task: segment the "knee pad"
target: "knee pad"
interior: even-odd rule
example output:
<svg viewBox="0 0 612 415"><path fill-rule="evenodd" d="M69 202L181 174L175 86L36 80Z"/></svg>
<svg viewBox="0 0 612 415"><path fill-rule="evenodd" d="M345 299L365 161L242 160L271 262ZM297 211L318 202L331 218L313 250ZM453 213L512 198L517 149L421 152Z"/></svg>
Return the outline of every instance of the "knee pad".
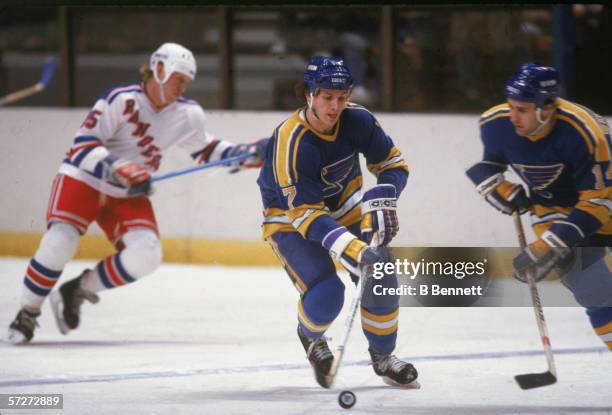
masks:
<svg viewBox="0 0 612 415"><path fill-rule="evenodd" d="M154 232L149 230L136 230L127 232L122 238L125 248L121 251L120 255L123 266L129 275L135 278L139 278L148 275L157 269L161 263L162 257L162 250L160 240Z"/></svg>
<svg viewBox="0 0 612 415"><path fill-rule="evenodd" d="M38 248L35 254L34 259L41 264L50 269L58 271L62 270L75 254L78 246L80 235L76 227L70 224L62 222L55 222L49 228L41 240Z"/></svg>
<svg viewBox="0 0 612 415"><path fill-rule="evenodd" d="M302 299L302 303L306 313L310 319L319 323L327 323L333 321L340 312L344 303L344 292L345 288L343 282L335 275L332 277L326 278L320 281L308 290Z"/></svg>

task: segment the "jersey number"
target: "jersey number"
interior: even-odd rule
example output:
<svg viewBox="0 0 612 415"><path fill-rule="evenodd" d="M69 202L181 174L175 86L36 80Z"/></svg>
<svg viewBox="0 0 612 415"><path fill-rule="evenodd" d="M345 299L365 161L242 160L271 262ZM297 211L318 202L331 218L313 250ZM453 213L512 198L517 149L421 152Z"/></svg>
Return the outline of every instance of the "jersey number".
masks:
<svg viewBox="0 0 612 415"><path fill-rule="evenodd" d="M595 189L598 190L604 189L609 181L612 180L612 163L608 161L608 167L605 174L605 178L603 173L601 164L595 164L592 169L592 171L595 177Z"/></svg>
<svg viewBox="0 0 612 415"><path fill-rule="evenodd" d="M97 124L99 118L102 113L101 111L97 110L92 110L87 116L83 123L82 123L81 127L84 127L88 129L93 129Z"/></svg>

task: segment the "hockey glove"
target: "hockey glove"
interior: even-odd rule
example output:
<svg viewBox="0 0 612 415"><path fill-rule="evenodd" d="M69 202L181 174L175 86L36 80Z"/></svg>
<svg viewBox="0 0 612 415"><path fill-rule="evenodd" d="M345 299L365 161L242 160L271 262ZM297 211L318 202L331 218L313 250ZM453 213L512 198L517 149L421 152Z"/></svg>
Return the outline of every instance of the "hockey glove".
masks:
<svg viewBox="0 0 612 415"><path fill-rule="evenodd" d="M224 158L240 156L251 153L252 156L240 161L230 163L229 165L231 168L230 173L235 173L245 168L258 168L262 166L265 159L266 149L269 139L270 138L264 138L253 143L243 144L238 144L230 148Z"/></svg>
<svg viewBox="0 0 612 415"><path fill-rule="evenodd" d="M322 242L323 247L328 250L331 257L338 260L349 272L360 277L366 273L365 268L377 262L384 262L386 257L381 252L386 248L376 248L368 246L366 243L360 240L345 227L339 227L328 233L323 239Z"/></svg>
<svg viewBox="0 0 612 415"><path fill-rule="evenodd" d="M514 277L521 282L527 282L527 273L532 271L535 281L542 281L555 267L566 267L572 256L572 249L565 247L553 247L546 240L546 232L542 235L543 239L539 239L527 246L513 261L513 266L515 270Z"/></svg>
<svg viewBox="0 0 612 415"><path fill-rule="evenodd" d="M106 168L106 179L109 183L122 186L128 188L128 194L133 195L150 195L152 192L151 181L151 177L147 170L146 170L137 163L119 158L115 156L109 155L102 162Z"/></svg>
<svg viewBox="0 0 612 415"><path fill-rule="evenodd" d="M528 211L532 204L531 200L527 197L525 190L522 185L509 182L509 181L504 180L490 193L485 196L485 200L501 212L508 215L512 215L516 211L522 214Z"/></svg>
<svg viewBox="0 0 612 415"><path fill-rule="evenodd" d="M395 185L387 184L381 184L370 189L363 195L362 202L362 217L360 227L362 239L368 242L374 241L374 245L379 246L384 246L388 245L398 232L399 228L397 213L397 202Z"/></svg>
<svg viewBox="0 0 612 415"><path fill-rule="evenodd" d="M476 185L476 189L485 200L498 210L505 214L512 215L515 210L522 214L529 210L532 204L530 199L527 196L524 188L520 185L504 180L504 175L500 172L489 175L489 169L483 170L483 165L486 162L480 162L468 169L466 173L470 180Z"/></svg>

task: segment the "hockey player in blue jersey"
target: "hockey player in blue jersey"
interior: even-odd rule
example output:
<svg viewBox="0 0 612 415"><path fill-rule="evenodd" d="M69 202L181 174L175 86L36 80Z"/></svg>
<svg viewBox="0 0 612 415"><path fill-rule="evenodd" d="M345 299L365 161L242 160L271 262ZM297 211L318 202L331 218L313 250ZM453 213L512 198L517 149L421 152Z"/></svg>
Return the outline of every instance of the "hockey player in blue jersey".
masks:
<svg viewBox="0 0 612 415"><path fill-rule="evenodd" d="M609 128L604 118L585 107L559 98L559 78L556 69L533 63L528 63L521 66L505 83L506 103L493 107L482 114L480 121L481 136L484 147L484 159L469 169L467 174L487 201L505 214L529 212L537 239L514 259L515 276L524 282L526 270L535 270L536 281L544 278L555 268L562 275L562 281L572 292L577 302L585 308L594 330L612 350L612 276L603 259L612 243L612 183L611 144ZM528 186L528 192L520 185L505 180L503 173L510 166Z"/></svg>
<svg viewBox="0 0 612 415"><path fill-rule="evenodd" d="M310 60L302 81L296 87L297 96L306 104L277 127L267 147L266 160L258 179L264 206L263 236L268 241L300 294L298 305L298 335L313 367L317 381L322 387L329 388L332 380L329 373L333 358L324 335L341 310L344 300L344 286L337 274L333 259L337 260L352 274L355 282L363 265L383 261L385 249L374 246L386 246L398 232L396 201L407 183L408 168L399 150L381 128L374 116L363 107L349 103L353 79L343 61L335 57L315 56ZM417 370L410 364L392 355L396 343L399 309L396 299L381 306L361 305L362 328L368 341L374 370L385 382L397 386L416 387ZM359 152L365 156L368 168L377 178L377 185L362 194L363 179L359 162Z"/></svg>

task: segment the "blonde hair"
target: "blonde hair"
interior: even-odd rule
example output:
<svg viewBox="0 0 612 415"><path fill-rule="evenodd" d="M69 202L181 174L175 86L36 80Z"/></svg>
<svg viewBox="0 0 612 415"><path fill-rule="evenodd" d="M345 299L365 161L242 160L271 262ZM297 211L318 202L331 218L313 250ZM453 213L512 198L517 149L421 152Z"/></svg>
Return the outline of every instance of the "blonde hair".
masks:
<svg viewBox="0 0 612 415"><path fill-rule="evenodd" d="M142 80L145 82L149 79L153 77L153 71L146 65L144 64L140 66L139 71L140 75L142 76Z"/></svg>

